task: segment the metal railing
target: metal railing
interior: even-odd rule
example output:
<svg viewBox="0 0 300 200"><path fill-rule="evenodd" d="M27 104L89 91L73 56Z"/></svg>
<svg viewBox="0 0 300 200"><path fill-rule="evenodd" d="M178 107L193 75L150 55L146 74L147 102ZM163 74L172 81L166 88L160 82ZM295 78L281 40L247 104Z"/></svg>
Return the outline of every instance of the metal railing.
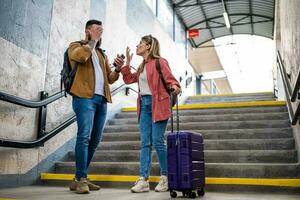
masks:
<svg viewBox="0 0 300 200"><path fill-rule="evenodd" d="M277 51L277 56L276 63L277 61L277 66L279 69L280 73L283 83L285 94L287 102L288 109L290 121L292 125L296 125L299 120L300 110L300 104L298 103L295 113L292 106L292 102L296 102L297 97L299 100L300 96L299 90L300 86L300 69L298 72L294 87L293 90L291 84L291 83L285 68L283 62L281 55L279 51Z"/></svg>
<svg viewBox="0 0 300 200"><path fill-rule="evenodd" d="M29 100L12 95L5 93L0 91L0 100L6 102L25 107L32 108L39 108L38 127L37 139L33 141L25 141L6 139L0 138L0 147L27 148L31 148L43 146L46 141L47 141L56 135L76 121L76 117L75 114L70 117L59 125L51 130L47 132L46 129L47 105L65 96L65 92L61 91L49 96L47 92L43 91L40 94L40 100L37 101ZM129 95L129 91L131 90L137 93L139 92L130 87L126 86L126 84L123 84L111 91L112 97L116 94L125 89L125 95ZM186 79L180 80L182 81Z"/></svg>
<svg viewBox="0 0 300 200"><path fill-rule="evenodd" d="M54 94L49 97L47 92L42 91L40 94L40 101L34 101L25 99L12 95L0 91L0 100L14 104L30 108L39 108L38 127L37 139L33 141L23 141L3 139L0 139L0 146L4 147L25 148L31 148L41 146L47 141L51 138L76 121L75 114L63 122L52 130L46 133L46 123L47 109L47 105L65 96L64 91L59 92Z"/></svg>
<svg viewBox="0 0 300 200"><path fill-rule="evenodd" d="M47 105L65 96L65 92L63 91L54 94L50 96L45 91L41 92L41 96L39 101L34 101L25 99L12 95L0 91L0 100L14 104L30 108L39 108L38 127L37 139L33 141L22 141L18 140L4 139L0 138L0 146L4 147L23 148L31 148L43 146L46 141L47 141L56 135L76 121L76 117L75 114L70 117L52 130L48 132L46 130ZM125 87L125 84L122 85L111 91L112 96L125 89L125 94L127 94L126 91L130 89L136 92L135 90L129 87Z"/></svg>

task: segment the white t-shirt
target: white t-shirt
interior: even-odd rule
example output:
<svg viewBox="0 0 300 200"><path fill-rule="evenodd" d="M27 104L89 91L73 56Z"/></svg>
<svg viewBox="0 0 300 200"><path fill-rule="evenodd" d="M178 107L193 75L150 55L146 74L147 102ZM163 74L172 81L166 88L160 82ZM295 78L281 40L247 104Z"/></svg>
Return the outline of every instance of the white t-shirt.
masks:
<svg viewBox="0 0 300 200"><path fill-rule="evenodd" d="M141 73L139 77L139 87L140 95L152 95L152 94L149 87L148 82L147 75L147 71L146 69L147 65L145 65L144 69Z"/></svg>
<svg viewBox="0 0 300 200"><path fill-rule="evenodd" d="M95 94L102 95L103 97L104 93L104 78L102 69L100 65L98 56L94 47L92 50L92 59L95 75Z"/></svg>

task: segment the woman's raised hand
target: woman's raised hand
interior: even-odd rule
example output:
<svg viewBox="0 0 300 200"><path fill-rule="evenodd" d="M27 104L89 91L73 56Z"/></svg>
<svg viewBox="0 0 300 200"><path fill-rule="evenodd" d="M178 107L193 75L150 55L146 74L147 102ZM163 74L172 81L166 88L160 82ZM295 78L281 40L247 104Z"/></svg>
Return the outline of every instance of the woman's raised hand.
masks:
<svg viewBox="0 0 300 200"><path fill-rule="evenodd" d="M172 92L177 95L181 92L181 88L176 85L172 85L171 88L172 88Z"/></svg>
<svg viewBox="0 0 300 200"><path fill-rule="evenodd" d="M130 53L130 49L127 45L126 52L126 65L130 65L131 59L132 61L133 53Z"/></svg>

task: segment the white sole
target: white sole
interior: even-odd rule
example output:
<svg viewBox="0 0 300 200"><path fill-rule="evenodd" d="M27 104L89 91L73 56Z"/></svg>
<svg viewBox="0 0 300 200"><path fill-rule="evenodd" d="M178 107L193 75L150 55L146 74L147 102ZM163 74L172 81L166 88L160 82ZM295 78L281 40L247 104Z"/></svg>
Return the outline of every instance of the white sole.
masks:
<svg viewBox="0 0 300 200"><path fill-rule="evenodd" d="M156 192L167 192L169 190L167 189L165 190L160 190L162 191L156 190L154 191Z"/></svg>
<svg viewBox="0 0 300 200"><path fill-rule="evenodd" d="M137 191L131 189L131 192L134 193L138 193L149 192L151 190L149 189L148 189Z"/></svg>

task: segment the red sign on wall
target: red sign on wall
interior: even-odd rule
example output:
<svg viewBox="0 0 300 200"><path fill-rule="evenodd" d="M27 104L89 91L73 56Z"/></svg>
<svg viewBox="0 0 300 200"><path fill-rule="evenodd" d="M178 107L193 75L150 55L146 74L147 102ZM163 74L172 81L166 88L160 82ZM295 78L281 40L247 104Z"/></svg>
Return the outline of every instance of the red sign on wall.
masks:
<svg viewBox="0 0 300 200"><path fill-rule="evenodd" d="M199 29L192 29L188 30L188 38L198 37L199 35L199 31L200 33Z"/></svg>

